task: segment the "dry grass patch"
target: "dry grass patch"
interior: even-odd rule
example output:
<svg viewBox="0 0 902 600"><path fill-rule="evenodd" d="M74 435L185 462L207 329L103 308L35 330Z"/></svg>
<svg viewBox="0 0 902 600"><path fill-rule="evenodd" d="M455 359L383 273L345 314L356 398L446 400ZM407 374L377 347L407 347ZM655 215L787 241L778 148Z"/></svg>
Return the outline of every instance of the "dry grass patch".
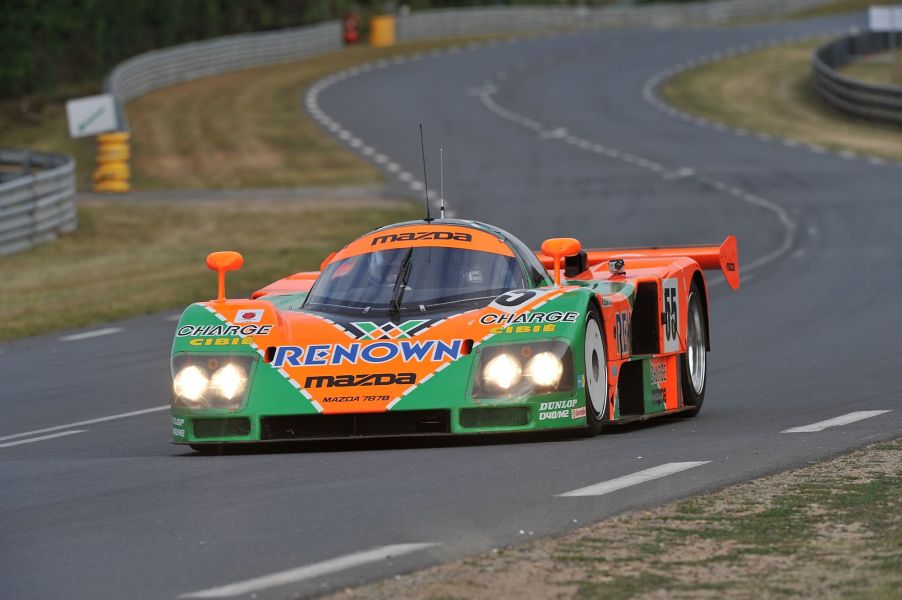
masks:
<svg viewBox="0 0 902 600"><path fill-rule="evenodd" d="M771 48L712 63L680 74L664 83L662 92L667 101L681 109L722 123L834 148L902 160L902 128L850 118L830 108L814 95L810 82L810 57L815 48L827 40L820 40Z"/></svg>
<svg viewBox="0 0 902 600"><path fill-rule="evenodd" d="M317 269L323 258L363 232L387 223L418 217L420 208L406 203L360 201L304 203L274 201L249 203L240 201L170 202L146 202L96 201L79 205L79 231L59 240L16 255L0 258L0 288L5 314L0 339L8 339L179 307L214 296L215 277L205 268L205 256L213 250L230 249L240 251L245 257L245 268L230 277L230 294L245 294L291 272Z"/></svg>
<svg viewBox="0 0 902 600"><path fill-rule="evenodd" d="M902 86L902 51L897 51L894 58L891 53L878 54L859 60L843 69L842 74L851 78L865 81L869 81L885 85Z"/></svg>
<svg viewBox="0 0 902 600"><path fill-rule="evenodd" d="M508 548L333 595L330 599L435 599L442 598L543 600L550 598L677 598L691 600L702 598L899 598L902 580L902 439L891 443L878 444L820 464L734 486L722 491L668 504L661 508L603 521L560 537Z"/></svg>
<svg viewBox="0 0 902 600"><path fill-rule="evenodd" d="M135 186L146 189L175 188L242 188L371 183L382 180L377 170L321 129L305 112L302 105L304 90L317 80L342 69L382 58L428 50L472 40L477 38L457 39L404 44L382 49L359 46L293 63L253 69L198 80L152 92L130 103L127 108L133 134L133 168Z"/></svg>

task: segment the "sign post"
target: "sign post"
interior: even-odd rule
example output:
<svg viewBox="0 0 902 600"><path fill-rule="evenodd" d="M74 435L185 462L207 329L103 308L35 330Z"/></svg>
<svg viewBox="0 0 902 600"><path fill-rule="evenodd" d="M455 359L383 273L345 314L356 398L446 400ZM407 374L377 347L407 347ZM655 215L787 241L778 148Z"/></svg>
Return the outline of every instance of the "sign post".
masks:
<svg viewBox="0 0 902 600"><path fill-rule="evenodd" d="M891 61L895 64L896 58L896 37L902 22L902 5L897 5L893 6L871 6L869 9L869 27L871 31L878 32L888 32L891 57Z"/></svg>

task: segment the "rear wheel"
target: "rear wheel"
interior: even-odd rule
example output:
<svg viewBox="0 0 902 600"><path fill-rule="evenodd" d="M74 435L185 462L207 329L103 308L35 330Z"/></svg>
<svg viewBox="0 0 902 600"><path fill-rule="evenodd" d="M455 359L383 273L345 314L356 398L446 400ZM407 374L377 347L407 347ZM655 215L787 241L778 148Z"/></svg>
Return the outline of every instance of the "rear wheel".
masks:
<svg viewBox="0 0 902 600"><path fill-rule="evenodd" d="M601 321L597 308L593 305L589 309L586 324L584 348L584 378L586 398L586 418L587 424L586 435L593 436L601 432L607 416L607 400L608 386L606 352Z"/></svg>
<svg viewBox="0 0 902 600"><path fill-rule="evenodd" d="M693 408L680 414L687 417L695 416L701 409L706 391L706 380L707 354L706 341L707 337L706 322L700 287L697 283L693 283L690 289L687 314L687 337L686 341L687 349L686 353L680 357L681 377L681 383L684 406Z"/></svg>

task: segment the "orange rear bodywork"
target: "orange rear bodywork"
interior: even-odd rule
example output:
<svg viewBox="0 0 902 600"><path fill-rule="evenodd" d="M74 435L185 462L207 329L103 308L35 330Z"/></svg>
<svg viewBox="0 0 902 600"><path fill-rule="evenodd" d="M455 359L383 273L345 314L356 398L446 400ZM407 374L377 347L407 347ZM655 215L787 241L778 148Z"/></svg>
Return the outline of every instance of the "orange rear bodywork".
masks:
<svg viewBox="0 0 902 600"><path fill-rule="evenodd" d="M739 290L740 282L737 239L732 235L727 237L721 245L699 246L687 246L607 249L586 249L589 267L616 259L667 259L688 258L695 261L704 270L721 270L730 287ZM536 253L544 266L549 269L553 268L554 261L552 257L541 253Z"/></svg>

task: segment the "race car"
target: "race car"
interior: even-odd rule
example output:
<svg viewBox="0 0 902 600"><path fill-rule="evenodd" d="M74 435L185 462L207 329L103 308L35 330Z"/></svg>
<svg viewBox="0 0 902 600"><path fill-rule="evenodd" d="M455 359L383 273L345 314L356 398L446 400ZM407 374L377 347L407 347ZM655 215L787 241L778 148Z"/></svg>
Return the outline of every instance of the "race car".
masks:
<svg viewBox="0 0 902 600"><path fill-rule="evenodd" d="M242 299L225 299L225 273L242 267L242 256L234 252L210 253L206 266L218 272L218 298L190 305L180 317L172 349L171 441L204 452L229 444L368 437L507 433L562 429L592 436L608 425L664 415L694 416L705 399L709 343L706 269L720 269L731 288L739 289L737 240L731 236L718 246L629 249L583 249L575 238L552 238L536 253L508 232L479 221L439 219L392 224L363 235L323 261L320 272L296 272Z"/></svg>

